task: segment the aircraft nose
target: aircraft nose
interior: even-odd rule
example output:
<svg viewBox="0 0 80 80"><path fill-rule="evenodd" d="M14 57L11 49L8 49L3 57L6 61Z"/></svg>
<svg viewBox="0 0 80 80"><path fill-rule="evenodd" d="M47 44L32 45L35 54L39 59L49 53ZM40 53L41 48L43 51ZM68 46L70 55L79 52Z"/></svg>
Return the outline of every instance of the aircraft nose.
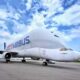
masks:
<svg viewBox="0 0 80 80"><path fill-rule="evenodd" d="M75 52L76 54L76 58L79 59L80 59L80 52Z"/></svg>
<svg viewBox="0 0 80 80"><path fill-rule="evenodd" d="M80 52L78 54L80 59Z"/></svg>

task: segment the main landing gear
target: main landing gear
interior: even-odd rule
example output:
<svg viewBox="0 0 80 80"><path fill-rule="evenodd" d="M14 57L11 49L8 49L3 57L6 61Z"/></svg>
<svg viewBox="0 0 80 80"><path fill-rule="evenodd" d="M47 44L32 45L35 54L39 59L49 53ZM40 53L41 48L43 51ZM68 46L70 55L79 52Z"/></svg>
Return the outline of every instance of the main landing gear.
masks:
<svg viewBox="0 0 80 80"><path fill-rule="evenodd" d="M9 63L10 61L10 59L6 59L6 63Z"/></svg>
<svg viewBox="0 0 80 80"><path fill-rule="evenodd" d="M42 65L45 66L49 65L48 64L48 63L51 64L55 64L55 62L51 62L50 60L46 59L43 63Z"/></svg>
<svg viewBox="0 0 80 80"><path fill-rule="evenodd" d="M42 65L45 66L47 66L49 62L50 61L46 59L43 63Z"/></svg>
<svg viewBox="0 0 80 80"><path fill-rule="evenodd" d="M25 57L23 57L22 62L25 63L26 62Z"/></svg>
<svg viewBox="0 0 80 80"><path fill-rule="evenodd" d="M49 65L48 64L45 60L42 65L45 66Z"/></svg>

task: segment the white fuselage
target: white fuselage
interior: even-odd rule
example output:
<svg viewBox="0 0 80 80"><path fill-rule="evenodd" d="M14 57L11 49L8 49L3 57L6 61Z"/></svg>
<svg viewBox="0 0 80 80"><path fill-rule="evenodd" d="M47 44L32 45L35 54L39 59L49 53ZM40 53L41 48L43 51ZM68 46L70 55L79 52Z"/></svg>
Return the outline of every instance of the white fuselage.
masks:
<svg viewBox="0 0 80 80"><path fill-rule="evenodd" d="M20 51L18 56L23 57L23 56L26 57L24 56L29 57L38 57L43 59L47 59L57 61L65 61L63 62L68 61L75 61L79 59L80 59L80 55L79 52L71 51L70 50L66 51L60 51L60 49L52 49L38 48L29 48L31 49L27 49Z"/></svg>
<svg viewBox="0 0 80 80"><path fill-rule="evenodd" d="M80 54L77 52L68 50L66 51L60 51L60 48L64 48L65 46L60 40L60 38L55 36L49 31L48 30L43 28L39 28L39 29L34 30L29 33L21 39L18 39L20 40L14 42L10 44L6 47L6 51L14 52L18 52L18 55L16 56L21 57L37 57L45 59L60 61L71 61L78 60L80 58Z"/></svg>

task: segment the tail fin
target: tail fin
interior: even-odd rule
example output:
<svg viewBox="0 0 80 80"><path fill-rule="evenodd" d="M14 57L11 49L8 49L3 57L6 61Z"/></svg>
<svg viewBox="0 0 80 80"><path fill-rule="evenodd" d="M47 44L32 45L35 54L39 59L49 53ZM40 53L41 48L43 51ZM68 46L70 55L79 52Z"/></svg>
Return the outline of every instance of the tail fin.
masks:
<svg viewBox="0 0 80 80"><path fill-rule="evenodd" d="M4 42L4 51L6 48L6 42Z"/></svg>

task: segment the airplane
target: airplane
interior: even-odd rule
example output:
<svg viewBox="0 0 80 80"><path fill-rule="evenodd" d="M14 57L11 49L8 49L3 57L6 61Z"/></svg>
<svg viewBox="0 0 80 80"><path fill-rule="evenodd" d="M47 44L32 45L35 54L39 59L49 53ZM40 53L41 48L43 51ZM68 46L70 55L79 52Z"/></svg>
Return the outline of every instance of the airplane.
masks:
<svg viewBox="0 0 80 80"><path fill-rule="evenodd" d="M80 53L71 49L66 48L64 44L61 41L59 37L60 36L58 36L54 34L53 36L53 32L52 34L48 29L44 28L37 28L28 33L26 35L19 39L7 45L6 44L5 42L4 45L4 51L0 51L0 55L1 53L3 60L4 58L6 62L10 62L11 58L14 57L20 57L18 58L22 57L22 59L23 57L22 62L26 62L25 58L28 57L29 57L34 60L44 59L43 64L45 66L46 66L50 63L52 63L52 61L68 62L75 61L79 59L80 57Z"/></svg>

